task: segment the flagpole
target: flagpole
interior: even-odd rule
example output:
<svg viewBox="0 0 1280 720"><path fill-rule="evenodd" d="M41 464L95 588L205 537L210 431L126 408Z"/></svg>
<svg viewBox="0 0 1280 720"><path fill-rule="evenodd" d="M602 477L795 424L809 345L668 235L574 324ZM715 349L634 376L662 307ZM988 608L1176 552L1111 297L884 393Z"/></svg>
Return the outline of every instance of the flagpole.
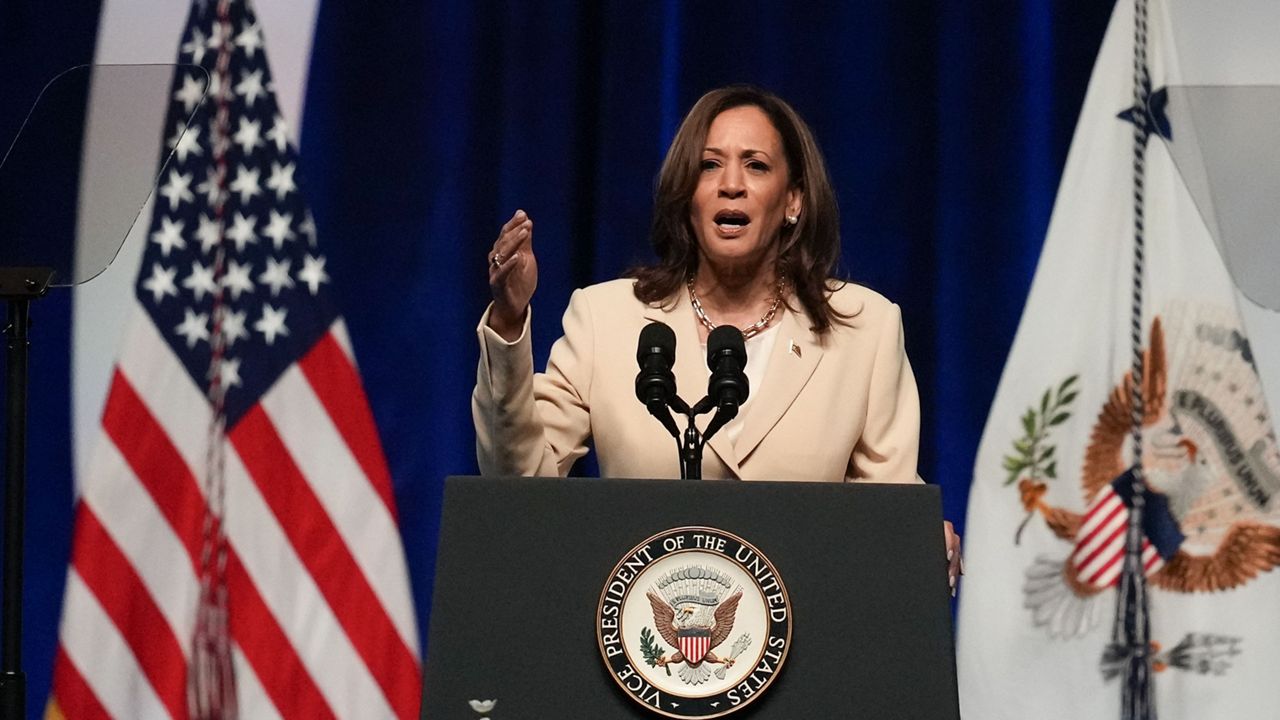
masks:
<svg viewBox="0 0 1280 720"><path fill-rule="evenodd" d="M1147 587L1142 552L1146 485L1143 470L1143 426L1145 417L1143 323L1143 292L1145 268L1145 150L1151 131L1151 121L1147 106L1151 88L1147 62L1147 0L1134 0L1133 97L1134 101L1133 180L1134 231L1131 327L1132 364L1130 390L1133 451L1133 462L1131 472L1131 509L1128 520L1123 571L1120 579L1116 623L1113 629L1113 643L1119 646L1125 659L1122 685L1121 720L1156 720L1157 714L1154 702L1150 648Z"/></svg>

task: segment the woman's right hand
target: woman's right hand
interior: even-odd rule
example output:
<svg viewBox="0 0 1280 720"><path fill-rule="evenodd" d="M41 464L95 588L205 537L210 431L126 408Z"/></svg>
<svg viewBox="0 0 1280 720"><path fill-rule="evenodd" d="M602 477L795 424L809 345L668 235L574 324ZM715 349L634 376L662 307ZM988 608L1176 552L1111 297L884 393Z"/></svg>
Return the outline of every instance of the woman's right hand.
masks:
<svg viewBox="0 0 1280 720"><path fill-rule="evenodd" d="M531 299L537 284L537 262L532 250L532 221L523 210L519 210L502 226L499 236L488 256L489 283L493 299L493 305L489 315L489 326L508 342L513 342L520 337Z"/></svg>

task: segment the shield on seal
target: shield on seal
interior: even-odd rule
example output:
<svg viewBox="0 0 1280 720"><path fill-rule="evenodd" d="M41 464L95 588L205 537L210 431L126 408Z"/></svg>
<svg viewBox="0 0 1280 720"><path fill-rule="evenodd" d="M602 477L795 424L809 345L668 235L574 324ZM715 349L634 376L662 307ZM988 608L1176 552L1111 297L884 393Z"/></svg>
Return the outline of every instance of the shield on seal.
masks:
<svg viewBox="0 0 1280 720"><path fill-rule="evenodd" d="M694 628L692 629L683 629L678 631L679 648L687 663L692 666L700 663L710 649L710 628Z"/></svg>

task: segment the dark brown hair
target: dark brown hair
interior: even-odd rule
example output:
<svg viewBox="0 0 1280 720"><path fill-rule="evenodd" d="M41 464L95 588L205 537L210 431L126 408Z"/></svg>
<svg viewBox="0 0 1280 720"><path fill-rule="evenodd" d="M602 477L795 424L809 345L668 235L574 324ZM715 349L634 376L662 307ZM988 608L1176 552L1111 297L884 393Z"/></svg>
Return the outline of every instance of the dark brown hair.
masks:
<svg viewBox="0 0 1280 720"><path fill-rule="evenodd" d="M637 298L650 304L670 302L697 270L699 256L696 238L690 223L690 203L700 175L702 154L711 124L722 112L736 107L753 106L763 111L780 135L789 170L789 186L804 191L799 223L781 228L777 258L778 270L813 323L813 331L823 335L834 323L848 318L830 306L831 278L840 254L838 207L822 155L809 128L792 107L776 95L750 85L735 85L706 92L694 105L679 128L658 174L650 238L659 262L632 269L628 274L636 279L634 291Z"/></svg>

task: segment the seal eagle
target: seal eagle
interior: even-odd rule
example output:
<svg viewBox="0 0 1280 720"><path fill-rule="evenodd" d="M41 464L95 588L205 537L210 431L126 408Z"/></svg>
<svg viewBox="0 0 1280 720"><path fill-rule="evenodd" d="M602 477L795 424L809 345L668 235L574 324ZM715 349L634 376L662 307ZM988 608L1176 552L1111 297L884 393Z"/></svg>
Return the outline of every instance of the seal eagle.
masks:
<svg viewBox="0 0 1280 720"><path fill-rule="evenodd" d="M733 629L739 601L743 593L739 590L717 604L708 618L704 608L694 607L692 603L680 603L675 607L652 591L647 593L656 626L660 635L668 645L678 649L669 659L665 654L656 660L659 667L671 664L686 663L680 672L681 677L691 684L699 684L710 677L711 671L706 667L706 663L721 664L730 668L735 661L731 658L720 658L712 650L727 640ZM691 637L707 638L701 646L706 648L699 656L686 654L685 649L689 647Z"/></svg>

